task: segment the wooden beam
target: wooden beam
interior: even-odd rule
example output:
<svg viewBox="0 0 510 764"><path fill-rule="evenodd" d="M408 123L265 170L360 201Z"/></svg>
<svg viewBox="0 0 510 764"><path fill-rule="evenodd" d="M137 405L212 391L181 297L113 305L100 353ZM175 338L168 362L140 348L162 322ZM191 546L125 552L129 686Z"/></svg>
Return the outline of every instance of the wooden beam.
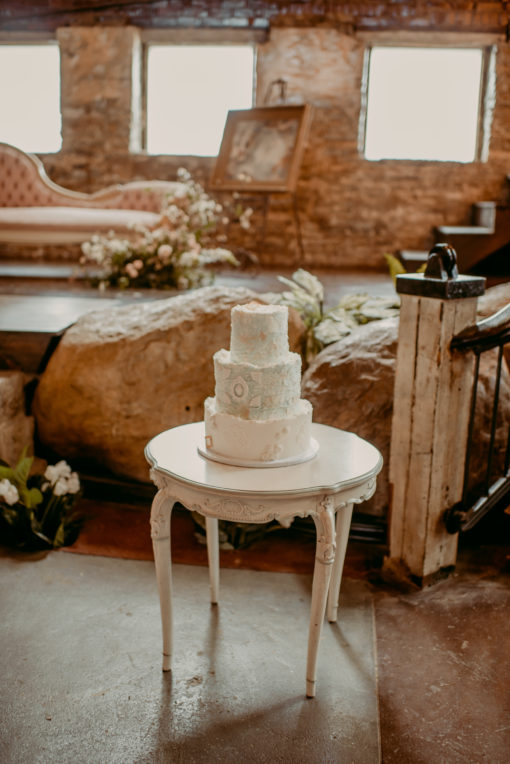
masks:
<svg viewBox="0 0 510 764"><path fill-rule="evenodd" d="M448 533L443 521L444 511L461 499L474 361L473 353L464 354L450 349L451 339L476 320L477 296L469 296L458 299L445 299L409 294L402 294L396 373L389 474L390 486L390 553L385 568L393 571L400 565L402 573L421 583L456 564L457 536Z"/></svg>

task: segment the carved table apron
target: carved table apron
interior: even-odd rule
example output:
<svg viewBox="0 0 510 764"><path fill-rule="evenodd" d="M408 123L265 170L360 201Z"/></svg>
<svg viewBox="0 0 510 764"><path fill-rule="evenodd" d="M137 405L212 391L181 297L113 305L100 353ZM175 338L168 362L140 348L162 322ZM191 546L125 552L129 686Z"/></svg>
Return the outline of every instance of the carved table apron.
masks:
<svg viewBox="0 0 510 764"><path fill-rule="evenodd" d="M163 641L163 671L170 670L172 641L172 592L170 534L170 519L173 506L178 503L205 516L210 580L211 603L218 603L219 572L218 519L250 523L265 523L274 519L288 527L294 517L312 516L316 527L316 553L313 577L306 676L306 695L314 698L318 648L327 601L327 617L330 622L336 621L340 586L353 505L369 499L375 491L376 477L382 466L382 457L375 447L353 434L324 425L312 424L312 435L319 444L319 453L308 462L284 467L249 468L225 465L200 456L196 448L204 443L204 423L198 422L167 430L151 440L146 447L145 454L151 468L151 478L159 489L152 503L151 529L161 610Z"/></svg>

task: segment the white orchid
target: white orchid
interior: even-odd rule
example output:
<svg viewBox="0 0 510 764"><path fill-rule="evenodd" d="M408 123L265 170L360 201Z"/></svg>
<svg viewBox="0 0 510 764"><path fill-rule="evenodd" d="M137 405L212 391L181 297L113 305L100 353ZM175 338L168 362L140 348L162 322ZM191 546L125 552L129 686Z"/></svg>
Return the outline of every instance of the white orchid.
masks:
<svg viewBox="0 0 510 764"><path fill-rule="evenodd" d="M17 487L7 479L2 479L0 482L0 499L4 500L9 506L13 506L15 504L19 501L19 493Z"/></svg>
<svg viewBox="0 0 510 764"><path fill-rule="evenodd" d="M76 472L72 472L71 468L63 459L54 465L48 465L43 476L48 482L42 485L43 492L51 488L55 496L61 496L69 494L77 494L80 490L80 483L79 478Z"/></svg>
<svg viewBox="0 0 510 764"><path fill-rule="evenodd" d="M29 448L25 446L16 465L12 467L0 461L0 534L7 545L28 550L55 548L72 543L78 534L80 522L74 509L80 490L79 477L64 460L52 465L48 465L43 473L33 471L34 457L26 455Z"/></svg>

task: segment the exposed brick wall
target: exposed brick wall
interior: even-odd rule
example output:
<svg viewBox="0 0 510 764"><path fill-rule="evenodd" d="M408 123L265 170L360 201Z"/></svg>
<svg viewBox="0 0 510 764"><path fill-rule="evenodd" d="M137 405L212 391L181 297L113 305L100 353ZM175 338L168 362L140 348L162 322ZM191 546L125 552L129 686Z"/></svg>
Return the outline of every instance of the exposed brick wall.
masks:
<svg viewBox="0 0 510 764"><path fill-rule="evenodd" d="M427 249L432 243L432 227L439 224L468 224L472 204L476 201L507 198L507 174L510 170L510 47L503 41L497 54L497 95L489 160L468 165L403 161L366 162L359 154L357 145L364 43L357 34L348 34L327 24L310 27L279 27L272 30L268 41L258 46L258 103L262 100L271 81L282 76L288 81L288 101L295 102L308 101L315 111L298 187L307 268L320 266L384 268L382 253L399 249ZM50 177L66 187L90 192L110 183L146 178L174 179L177 167L184 163L199 179L206 182L212 168L211 159L146 156L129 152L132 52L138 33L133 27L68 27L57 30L62 53L62 94L64 147L60 154L42 156ZM279 266L296 264L297 250L289 199L272 197L262 262Z"/></svg>
<svg viewBox="0 0 510 764"><path fill-rule="evenodd" d="M328 26L342 30L379 29L409 29L440 28L445 30L504 31L509 21L508 3L503 0L354 0L144 0L89 0L85 3L77 0L2 0L0 7L0 29L13 30L53 29L70 25L133 25L152 28L203 27L284 26Z"/></svg>

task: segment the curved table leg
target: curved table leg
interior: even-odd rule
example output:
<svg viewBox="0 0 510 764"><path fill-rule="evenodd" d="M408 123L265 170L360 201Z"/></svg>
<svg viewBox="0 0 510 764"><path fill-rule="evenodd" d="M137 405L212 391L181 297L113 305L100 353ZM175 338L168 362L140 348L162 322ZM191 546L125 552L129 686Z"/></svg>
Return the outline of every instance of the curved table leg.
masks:
<svg viewBox="0 0 510 764"><path fill-rule="evenodd" d="M206 532L209 570L210 584L210 592L211 604L217 604L219 595L219 547L218 524L218 518L206 517Z"/></svg>
<svg viewBox="0 0 510 764"><path fill-rule="evenodd" d="M310 624L307 659L306 692L306 697L315 697L316 689L316 669L319 644L324 618L333 562L335 555L335 527L333 503L331 499L325 498L319 503L317 511L313 516L317 531L316 552L313 579Z"/></svg>
<svg viewBox="0 0 510 764"><path fill-rule="evenodd" d="M353 509L353 504L351 503L342 508L337 511L336 522L336 552L334 561L328 596L327 609L327 617L329 622L336 622L337 618L339 595L348 539Z"/></svg>
<svg viewBox="0 0 510 764"><path fill-rule="evenodd" d="M172 582L171 559L170 530L170 520L173 506L176 501L175 497L171 496L163 489L158 492L153 501L151 511L151 534L153 545L157 581L160 603L163 646L163 662L162 667L163 671L171 671L172 641Z"/></svg>

